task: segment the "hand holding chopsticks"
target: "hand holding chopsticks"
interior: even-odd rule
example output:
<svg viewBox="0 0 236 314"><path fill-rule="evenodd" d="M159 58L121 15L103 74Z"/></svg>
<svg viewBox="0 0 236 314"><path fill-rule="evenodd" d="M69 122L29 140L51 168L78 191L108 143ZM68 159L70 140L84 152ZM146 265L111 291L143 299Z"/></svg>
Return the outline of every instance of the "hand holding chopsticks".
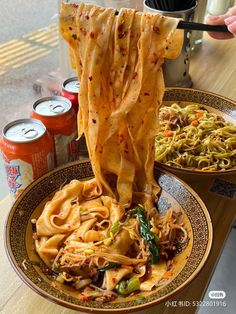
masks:
<svg viewBox="0 0 236 314"><path fill-rule="evenodd" d="M230 31L227 33L219 33L212 31L214 32L210 33L211 36L216 39L228 39L232 38L236 36L236 6L233 6L235 7L230 8L226 14L217 16L207 16L206 21L207 24L216 25L224 25Z"/></svg>

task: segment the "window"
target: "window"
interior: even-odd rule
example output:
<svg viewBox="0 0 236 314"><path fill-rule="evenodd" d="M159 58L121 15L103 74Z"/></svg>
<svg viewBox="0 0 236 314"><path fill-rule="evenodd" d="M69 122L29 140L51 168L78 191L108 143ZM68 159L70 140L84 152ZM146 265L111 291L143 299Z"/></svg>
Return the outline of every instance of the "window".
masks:
<svg viewBox="0 0 236 314"><path fill-rule="evenodd" d="M16 119L29 117L33 103L42 96L57 92L59 75L58 71L59 67L59 47L57 17L58 9L57 0L46 0L34 1L18 0L12 1L2 0L0 14L0 130L8 123ZM0 164L0 196L1 198L9 193L6 181L5 169L1 157Z"/></svg>

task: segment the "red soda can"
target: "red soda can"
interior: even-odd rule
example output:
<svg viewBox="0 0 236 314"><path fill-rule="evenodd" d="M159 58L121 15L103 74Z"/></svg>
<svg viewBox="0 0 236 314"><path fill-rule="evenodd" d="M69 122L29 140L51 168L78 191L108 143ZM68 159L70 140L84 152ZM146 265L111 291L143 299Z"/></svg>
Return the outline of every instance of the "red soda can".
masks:
<svg viewBox="0 0 236 314"><path fill-rule="evenodd" d="M30 117L41 120L48 130L53 137L55 150L56 161L56 165L59 166L78 159L78 142L76 141L77 137L77 126L76 115L72 107L71 101L64 97L60 96L52 96L38 99L33 105L33 110Z"/></svg>
<svg viewBox="0 0 236 314"><path fill-rule="evenodd" d="M19 119L8 124L4 127L2 132L1 147L2 154L7 176L7 179L11 194L12 194L16 197L34 180L54 168L54 161L55 157L54 154L53 139L41 121L34 119Z"/></svg>
<svg viewBox="0 0 236 314"><path fill-rule="evenodd" d="M77 77L73 77L64 81L63 84L62 88L61 95L62 96L70 100L74 109L77 114L78 110L78 96L80 85L79 81L78 81Z"/></svg>
<svg viewBox="0 0 236 314"><path fill-rule="evenodd" d="M63 84L61 94L64 97L70 100L74 109L77 115L78 111L78 96L79 92L80 84L77 78L78 77L73 77L64 81ZM78 141L78 145L79 159L86 159L88 158L88 154L85 136L83 134L80 139Z"/></svg>

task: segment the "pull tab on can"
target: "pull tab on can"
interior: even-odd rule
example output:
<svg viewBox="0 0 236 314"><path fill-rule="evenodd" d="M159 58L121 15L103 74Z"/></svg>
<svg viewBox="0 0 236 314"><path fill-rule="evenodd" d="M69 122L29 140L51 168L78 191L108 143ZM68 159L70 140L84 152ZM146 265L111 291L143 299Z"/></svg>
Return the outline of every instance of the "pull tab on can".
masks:
<svg viewBox="0 0 236 314"><path fill-rule="evenodd" d="M28 129L23 128L22 131L22 136L28 139L32 139L37 138L38 132L38 131L32 128Z"/></svg>
<svg viewBox="0 0 236 314"><path fill-rule="evenodd" d="M59 114L64 112L65 110L65 108L60 104L52 104L50 105L50 109L53 113L58 114L59 112Z"/></svg>
<svg viewBox="0 0 236 314"><path fill-rule="evenodd" d="M50 117L56 116L63 115L70 111L70 110L72 106L71 101L64 97L60 96L50 96L52 97L48 97L42 98L36 101L33 105L33 111L37 114L41 116Z"/></svg>
<svg viewBox="0 0 236 314"><path fill-rule="evenodd" d="M21 119L12 122L5 126L3 130L3 135L8 141L18 143L25 143L34 141L41 137L45 134L46 130L46 128L41 121L34 119Z"/></svg>

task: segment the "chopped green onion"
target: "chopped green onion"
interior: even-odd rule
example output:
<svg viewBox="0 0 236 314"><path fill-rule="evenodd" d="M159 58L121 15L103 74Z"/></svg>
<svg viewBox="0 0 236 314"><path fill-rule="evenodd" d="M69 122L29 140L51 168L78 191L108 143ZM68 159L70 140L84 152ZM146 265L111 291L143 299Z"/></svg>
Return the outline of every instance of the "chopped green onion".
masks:
<svg viewBox="0 0 236 314"><path fill-rule="evenodd" d="M120 281L118 285L116 287L117 292L122 295L124 295L128 294L127 290L126 287L127 289L127 284L126 280L121 280L123 281Z"/></svg>
<svg viewBox="0 0 236 314"><path fill-rule="evenodd" d="M120 222L117 220L111 227L110 232L110 236L114 236L119 230L121 226Z"/></svg>
<svg viewBox="0 0 236 314"><path fill-rule="evenodd" d="M137 276L133 276L128 280L124 280L120 281L116 287L117 292L122 295L127 295L134 291L139 290L140 286L140 281L138 277Z"/></svg>
<svg viewBox="0 0 236 314"><path fill-rule="evenodd" d="M139 289L140 287L140 281L138 277L136 276L131 277L128 281L127 286L127 288L128 292L130 293Z"/></svg>

